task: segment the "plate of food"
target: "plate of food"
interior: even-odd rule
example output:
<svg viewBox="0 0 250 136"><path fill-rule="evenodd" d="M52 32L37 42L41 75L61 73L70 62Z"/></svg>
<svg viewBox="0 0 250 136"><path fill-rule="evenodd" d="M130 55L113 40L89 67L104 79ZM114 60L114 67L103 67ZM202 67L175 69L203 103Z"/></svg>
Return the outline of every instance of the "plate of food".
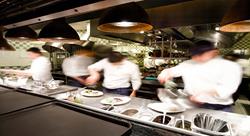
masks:
<svg viewBox="0 0 250 136"><path fill-rule="evenodd" d="M184 112L186 109L183 107L179 106L175 104L161 103L151 103L147 105L147 107L155 111L163 113L177 113Z"/></svg>
<svg viewBox="0 0 250 136"><path fill-rule="evenodd" d="M87 89L85 89L79 93L83 96L92 97L96 97L104 95L103 94L103 92L95 90Z"/></svg>
<svg viewBox="0 0 250 136"><path fill-rule="evenodd" d="M130 97L110 97L103 99L99 102L101 102L101 104L108 105L120 105L128 103L131 99Z"/></svg>

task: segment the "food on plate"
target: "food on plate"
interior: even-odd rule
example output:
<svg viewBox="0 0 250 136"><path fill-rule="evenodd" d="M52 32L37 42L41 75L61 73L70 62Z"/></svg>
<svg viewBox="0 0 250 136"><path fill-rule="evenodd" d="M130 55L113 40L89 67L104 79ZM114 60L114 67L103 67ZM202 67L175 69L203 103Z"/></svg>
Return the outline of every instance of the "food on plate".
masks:
<svg viewBox="0 0 250 136"><path fill-rule="evenodd" d="M118 98L114 97L116 98L111 98L107 99L107 102L110 103L116 103L124 101L123 100L119 98Z"/></svg>
<svg viewBox="0 0 250 136"><path fill-rule="evenodd" d="M82 101L79 97L73 96L69 96L66 100L77 103L82 103Z"/></svg>

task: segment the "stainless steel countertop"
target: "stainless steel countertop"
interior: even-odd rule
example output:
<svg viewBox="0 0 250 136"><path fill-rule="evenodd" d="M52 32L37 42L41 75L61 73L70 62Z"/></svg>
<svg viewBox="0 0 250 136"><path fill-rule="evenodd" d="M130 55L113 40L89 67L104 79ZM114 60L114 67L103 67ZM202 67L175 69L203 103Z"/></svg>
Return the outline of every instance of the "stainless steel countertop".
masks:
<svg viewBox="0 0 250 136"><path fill-rule="evenodd" d="M53 97L57 98L63 95L67 95L71 93L71 94L78 95L81 101L81 103L76 103L65 100L59 100L62 101L67 102L84 108L105 114L118 117L121 118L135 122L138 122L143 124L160 128L174 131L186 134L200 136L204 134L201 134L177 128L173 126L175 122L176 119L180 119L180 115L184 115L186 120L192 121L193 117L198 113L207 113L213 115L214 117L222 119L228 122L232 125L233 132L235 136L250 136L250 116L242 115L238 114L212 110L206 109L197 108L189 109L182 113L174 114L167 114L173 118L169 124L168 125L164 125L157 123L152 122L153 118L157 116L163 114L153 111L146 106L150 103L160 102L158 101L152 100L134 97L132 97L130 102L126 104L118 106L115 106L114 110L110 111L107 111L100 108L105 107L99 102L104 98L116 96L120 96L121 95L113 94L104 94L103 96L99 97L85 97L80 95L79 92L83 89L79 88L79 89L74 91L53 95L50 96ZM132 117L121 114L121 112L125 111L127 109L131 109L131 108L139 110L139 112L133 116ZM149 116L147 115L151 116L151 119L147 120L142 119L141 117L144 116ZM41 95L45 95L47 94L43 94Z"/></svg>
<svg viewBox="0 0 250 136"><path fill-rule="evenodd" d="M79 89L76 91L70 93L74 94L78 94L79 98L81 99L81 103L75 103L67 101L67 102L75 104L82 107L107 114L114 116L120 117L125 119L149 125L158 127L169 130L173 130L178 132L182 132L185 134L198 135L202 135L197 133L196 133L177 128L173 127L176 119L180 119L180 115L184 115L186 120L192 121L193 117L198 113L207 113L213 115L214 117L222 119L226 121L232 125L233 131L235 135L240 136L250 136L250 116L247 116L238 114L212 110L206 109L197 108L189 109L182 113L174 114L167 114L172 117L173 117L173 119L168 125L164 125L157 123L152 122L153 118L157 116L163 114L153 111L146 106L150 103L160 102L158 101L152 100L134 97L132 97L130 102L126 104L118 106L115 106L114 110L110 111L106 111L102 109L101 109L104 105L101 104L100 101L105 98L110 97L116 96L120 96L121 95L113 94L104 94L103 96L99 97L86 97L79 95L79 92L83 89ZM133 116L131 117L121 114L119 113L121 113L127 109L135 109L139 110L139 112ZM139 117L146 115L144 114L148 114L152 116L153 117L149 120L144 120ZM52 95L54 96L51 96L56 98L61 95L65 95L65 92L64 94Z"/></svg>

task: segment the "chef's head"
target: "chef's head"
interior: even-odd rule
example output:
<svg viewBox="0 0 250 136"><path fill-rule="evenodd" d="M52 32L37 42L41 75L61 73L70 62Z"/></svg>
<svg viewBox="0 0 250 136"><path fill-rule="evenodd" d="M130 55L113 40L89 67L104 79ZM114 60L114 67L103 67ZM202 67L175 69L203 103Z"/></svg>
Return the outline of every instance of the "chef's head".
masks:
<svg viewBox="0 0 250 136"><path fill-rule="evenodd" d="M214 43L213 43L209 41L202 40L197 42L196 42L194 47L191 48L190 51L193 62L194 61L201 63L206 62L212 59L217 56L218 56L218 51L216 47L215 49Z"/></svg>
<svg viewBox="0 0 250 136"><path fill-rule="evenodd" d="M119 52L116 52L114 51L110 53L108 57L108 61L111 63L115 65L117 65L121 64L121 63L125 57Z"/></svg>
<svg viewBox="0 0 250 136"><path fill-rule="evenodd" d="M27 50L28 54L28 57L31 59L35 59L41 56L42 54L39 48L35 47L32 47Z"/></svg>

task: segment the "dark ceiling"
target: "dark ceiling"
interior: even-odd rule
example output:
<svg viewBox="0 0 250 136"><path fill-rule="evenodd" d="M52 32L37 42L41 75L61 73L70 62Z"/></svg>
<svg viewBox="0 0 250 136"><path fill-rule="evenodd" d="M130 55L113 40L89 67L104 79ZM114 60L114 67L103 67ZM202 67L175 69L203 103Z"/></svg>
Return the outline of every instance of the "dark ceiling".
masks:
<svg viewBox="0 0 250 136"><path fill-rule="evenodd" d="M89 4L97 2L103 0L0 0L0 25L4 25L13 23L33 18L61 11Z"/></svg>
<svg viewBox="0 0 250 136"><path fill-rule="evenodd" d="M173 36L176 40L185 41L189 42L195 40L197 37L202 38L207 38L214 39L212 35L216 33L215 29L215 24L219 24L227 10L231 7L236 0L145 0L138 2L141 6L145 8L148 13L150 18L153 25L156 30L161 30L164 35L169 35ZM30 19L48 15L58 12L90 4L96 4L94 3L103 1L104 0L0 0L0 25L7 25ZM96 30L96 27L98 19L101 15L104 10L100 9L95 11L82 14L78 14L73 16L66 16L68 23L82 21L87 20L91 20L91 36L105 36L119 38L142 43L146 43L152 38L144 34L121 34L103 33ZM237 41L234 38L236 34L221 33L221 43L225 43L230 46ZM44 22L33 25L32 24L32 28L38 29L43 27L47 22Z"/></svg>

